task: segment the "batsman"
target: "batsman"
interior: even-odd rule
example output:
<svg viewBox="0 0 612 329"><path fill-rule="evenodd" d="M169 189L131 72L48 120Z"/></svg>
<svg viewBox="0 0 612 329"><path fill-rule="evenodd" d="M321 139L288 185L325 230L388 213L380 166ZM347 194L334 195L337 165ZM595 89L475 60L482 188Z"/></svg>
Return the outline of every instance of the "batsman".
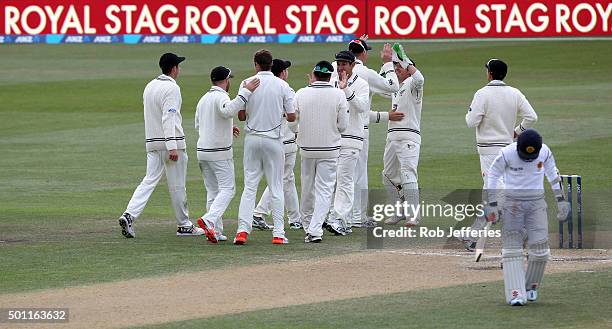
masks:
<svg viewBox="0 0 612 329"><path fill-rule="evenodd" d="M538 132L532 129L528 129L520 134L517 141L503 148L490 167L488 176L487 189L489 200L486 213L487 221L494 222L502 217L502 255L504 286L506 302L513 306L522 306L537 299L537 291L542 281L546 264L550 256L548 236L547 206L544 196L543 178L545 174L557 199L557 220L564 221L568 216L571 207L565 199L562 182L552 153L548 146L542 143L542 138ZM498 205L499 190L497 190L499 181L503 176L505 184L504 191L505 199L502 205ZM525 272L523 248L526 240L528 247L528 264Z"/></svg>

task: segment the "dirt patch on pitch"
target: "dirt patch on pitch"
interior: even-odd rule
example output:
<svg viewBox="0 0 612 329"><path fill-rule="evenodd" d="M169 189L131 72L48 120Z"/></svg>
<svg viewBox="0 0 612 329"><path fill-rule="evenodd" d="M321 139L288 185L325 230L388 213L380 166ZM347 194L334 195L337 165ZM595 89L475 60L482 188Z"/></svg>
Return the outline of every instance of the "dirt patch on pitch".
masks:
<svg viewBox="0 0 612 329"><path fill-rule="evenodd" d="M0 295L0 308L29 307L70 307L70 323L52 326L54 328L116 328L154 324L271 308L408 291L427 288L436 288L463 284L501 280L502 276L498 266L500 260L498 256L489 256L479 263L474 263L472 254L445 250L403 250L399 251L369 251L303 261L289 261L167 276L33 292ZM612 255L606 251L565 251L555 250L547 273L582 270L596 270L601 267L612 267ZM581 259L585 261L571 261Z"/></svg>

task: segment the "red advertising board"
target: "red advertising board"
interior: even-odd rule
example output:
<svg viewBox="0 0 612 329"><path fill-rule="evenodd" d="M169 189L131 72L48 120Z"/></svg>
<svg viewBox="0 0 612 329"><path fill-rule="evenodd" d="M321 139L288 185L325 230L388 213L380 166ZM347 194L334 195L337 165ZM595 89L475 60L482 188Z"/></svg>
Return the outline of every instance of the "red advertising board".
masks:
<svg viewBox="0 0 612 329"><path fill-rule="evenodd" d="M612 2L608 1L521 1L499 0L485 1L477 0L438 1L418 0L404 1L390 0L369 0L367 30L371 36L391 38L467 38L490 37L519 37L612 36L611 24Z"/></svg>
<svg viewBox="0 0 612 329"><path fill-rule="evenodd" d="M77 34L198 34L239 34L262 35L291 34L369 34L371 38L440 38L590 36L612 36L612 1L526 1L494 0L487 2L480 0L413 0L409 1L387 0L333 1L311 0L295 2L281 1L238 1L234 0L212 1L181 0L177 1L157 0L144 1L128 0L69 1L47 0L5 0L0 3L0 35Z"/></svg>

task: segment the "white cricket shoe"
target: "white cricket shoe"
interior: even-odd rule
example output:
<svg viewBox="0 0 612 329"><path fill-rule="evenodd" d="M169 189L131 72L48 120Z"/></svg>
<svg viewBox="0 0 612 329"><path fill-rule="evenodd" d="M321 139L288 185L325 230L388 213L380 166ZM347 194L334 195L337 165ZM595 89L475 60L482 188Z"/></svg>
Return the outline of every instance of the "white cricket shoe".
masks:
<svg viewBox="0 0 612 329"><path fill-rule="evenodd" d="M227 241L227 237L221 233L217 233L216 236L217 240L220 241Z"/></svg>
<svg viewBox="0 0 612 329"><path fill-rule="evenodd" d="M526 304L526 300L522 297L518 297L514 298L508 303L512 306L524 306Z"/></svg>
<svg viewBox="0 0 612 329"><path fill-rule="evenodd" d="M202 228L192 225L190 226L181 226L177 227L177 230L176 235L179 236L198 236L203 235L206 233L205 232Z"/></svg>
<svg viewBox="0 0 612 329"><path fill-rule="evenodd" d="M537 292L538 291L534 289L532 290L528 290L527 293L527 300L531 302L535 302L536 301L538 296Z"/></svg>
<svg viewBox="0 0 612 329"><path fill-rule="evenodd" d="M133 222L134 218L128 213L126 212L119 218L118 222L122 229L122 235L127 238L134 238L135 236L135 232L133 228Z"/></svg>
<svg viewBox="0 0 612 329"><path fill-rule="evenodd" d="M337 219L328 223L327 224L326 229L331 233L332 233L337 236L343 236L347 234L345 228L344 228L341 219Z"/></svg>
<svg viewBox="0 0 612 329"><path fill-rule="evenodd" d="M395 225L401 221L406 219L402 216L393 216L384 221L385 224L390 225Z"/></svg>

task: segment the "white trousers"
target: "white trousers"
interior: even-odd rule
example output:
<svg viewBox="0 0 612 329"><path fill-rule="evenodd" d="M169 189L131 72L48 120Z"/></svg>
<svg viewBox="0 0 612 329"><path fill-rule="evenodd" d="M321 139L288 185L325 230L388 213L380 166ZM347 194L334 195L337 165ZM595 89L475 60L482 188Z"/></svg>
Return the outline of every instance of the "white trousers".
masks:
<svg viewBox="0 0 612 329"><path fill-rule="evenodd" d="M185 150L178 150L178 161L173 161L169 159L168 152L164 150L162 151L151 151L147 152L147 161L146 174L142 181L134 192L125 212L137 218L141 215L151 195L165 172L172 205L175 213L176 221L178 226L191 226L192 224L189 218L185 185L188 157Z"/></svg>
<svg viewBox="0 0 612 329"><path fill-rule="evenodd" d="M367 220L368 196L368 162L369 140L367 132L363 141L363 147L360 152L356 167L354 176L355 178L355 185L354 189L355 193L354 200L354 205L352 211L352 216L350 217L349 224L354 225L359 225Z"/></svg>
<svg viewBox="0 0 612 329"><path fill-rule="evenodd" d="M333 209L331 220L341 218L345 225L348 225L349 216L352 215L355 188L354 181L355 168L360 154L360 150L353 148L341 148L338 160L337 169L337 178L334 198Z"/></svg>
<svg viewBox="0 0 612 329"><path fill-rule="evenodd" d="M323 236L322 225L331 206L331 202L337 173L338 159L334 158L328 159L323 159L301 158L301 218L305 232L315 236Z"/></svg>
<svg viewBox="0 0 612 329"><path fill-rule="evenodd" d="M274 225L273 232L273 237L285 237L283 214L284 197L282 188L283 168L284 158L283 145L281 140L255 135L247 135L245 139L243 163L244 171L244 189L241 198L239 210L239 219L238 232L245 232L250 234L252 230L252 223L258 185L264 175L270 192L270 200L271 212Z"/></svg>
<svg viewBox="0 0 612 329"><path fill-rule="evenodd" d="M300 217L298 195L295 183L295 178L294 169L296 160L297 152L284 153L283 189L284 195L284 206L288 216L289 223L300 223ZM268 187L266 187L254 211L254 215L261 217L270 215L271 211L270 203L271 197L270 192Z"/></svg>
<svg viewBox="0 0 612 329"><path fill-rule="evenodd" d="M400 186L407 183L414 183L418 181L418 165L420 148L419 144L407 140L401 141L388 141L386 142L383 159L384 164L383 171L383 175L396 186Z"/></svg>
<svg viewBox="0 0 612 329"><path fill-rule="evenodd" d="M222 234L223 230L223 224L222 217L228 206L235 195L235 176L233 159L213 161L199 161L199 166L203 177L206 190L206 212L202 217L214 223L215 230Z"/></svg>
<svg viewBox="0 0 612 329"><path fill-rule="evenodd" d="M387 140L383 158L384 165L383 170L383 183L390 199L389 202L392 204L399 201L399 197L402 196L405 202L410 205L418 206L420 198L418 187L418 165L420 148L420 144L407 140L395 141ZM406 214L406 219L418 223L420 220L420 214L416 213ZM388 186L390 182L392 186ZM401 185L401 192L399 188Z"/></svg>
<svg viewBox="0 0 612 329"><path fill-rule="evenodd" d="M548 241L548 228L547 205L544 199L529 201L522 201L507 199L502 206L502 232L521 232L522 237L527 239L529 245L544 241Z"/></svg>

